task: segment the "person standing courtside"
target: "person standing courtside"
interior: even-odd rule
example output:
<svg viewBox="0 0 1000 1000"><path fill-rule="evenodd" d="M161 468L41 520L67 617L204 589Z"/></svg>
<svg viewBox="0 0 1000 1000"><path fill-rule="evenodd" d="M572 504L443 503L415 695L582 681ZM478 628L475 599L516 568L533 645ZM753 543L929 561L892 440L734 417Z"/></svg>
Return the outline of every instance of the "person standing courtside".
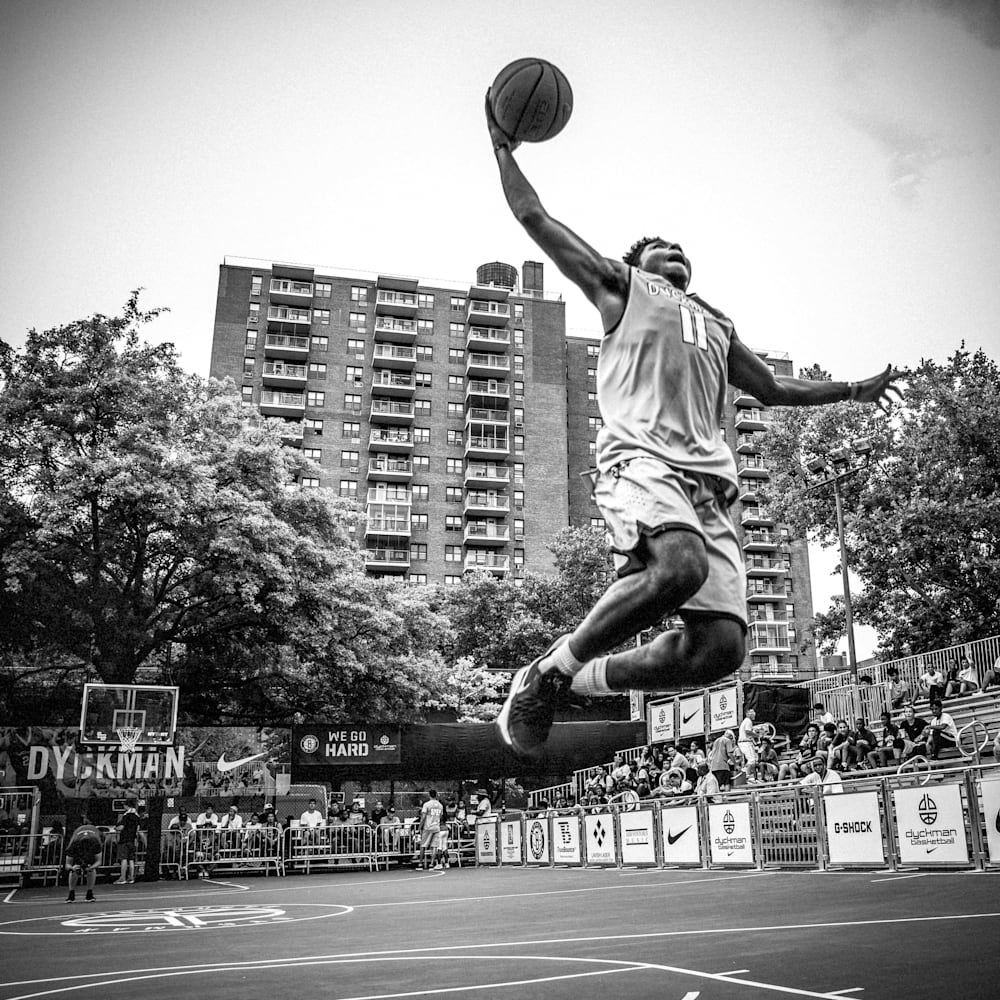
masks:
<svg viewBox="0 0 1000 1000"><path fill-rule="evenodd" d="M144 806L137 807L130 804L122 816L117 828L118 833L117 856L120 863L120 878L114 883L117 885L135 883L135 860L137 845L137 841L142 820L139 814L139 809L145 810Z"/></svg>
<svg viewBox="0 0 1000 1000"><path fill-rule="evenodd" d="M848 400L887 406L899 375L890 367L863 382L812 381L774 375L759 356L743 345L727 317L688 290L692 265L679 244L656 237L639 239L620 262L604 257L566 226L549 215L513 157L516 145L497 125L486 97L487 123L507 204L531 237L600 312L604 332L597 368L597 395L604 425L597 441L597 467L592 474L594 496L610 532L619 576L570 635L557 638L544 654L517 672L495 724L501 743L523 757L541 757L556 709L573 693L600 697L628 689L655 690L710 684L736 671L744 657L746 632L745 575L740 544L729 513L738 485L734 457L719 431L729 382L753 394L764 405L804 406ZM610 656L608 651L676 612L685 627L665 631L643 646Z"/></svg>
<svg viewBox="0 0 1000 1000"><path fill-rule="evenodd" d="M423 803L420 813L420 866L426 870L429 866L429 857L432 862L436 856L441 823L444 810L435 789L430 789L428 793L428 800Z"/></svg>

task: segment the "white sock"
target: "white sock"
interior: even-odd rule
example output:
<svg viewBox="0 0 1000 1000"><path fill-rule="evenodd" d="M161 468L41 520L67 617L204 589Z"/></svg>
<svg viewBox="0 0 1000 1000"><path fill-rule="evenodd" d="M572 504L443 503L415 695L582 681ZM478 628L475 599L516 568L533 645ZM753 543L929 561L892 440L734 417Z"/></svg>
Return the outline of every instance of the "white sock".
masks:
<svg viewBox="0 0 1000 1000"><path fill-rule="evenodd" d="M570 644L568 640L560 643L558 647L542 660L539 666L540 672L545 673L552 669L556 669L569 676L573 676L584 666L584 662L576 659L570 649Z"/></svg>
<svg viewBox="0 0 1000 1000"><path fill-rule="evenodd" d="M606 672L610 657L606 655L594 659L588 662L575 674L571 688L574 693L582 695L602 697L609 696L617 693L608 686Z"/></svg>

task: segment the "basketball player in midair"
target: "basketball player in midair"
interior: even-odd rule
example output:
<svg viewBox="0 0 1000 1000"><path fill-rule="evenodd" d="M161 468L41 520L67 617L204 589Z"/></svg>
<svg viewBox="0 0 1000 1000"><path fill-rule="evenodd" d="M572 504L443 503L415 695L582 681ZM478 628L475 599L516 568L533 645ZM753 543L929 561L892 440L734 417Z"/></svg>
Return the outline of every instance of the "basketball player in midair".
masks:
<svg viewBox="0 0 1000 1000"><path fill-rule="evenodd" d="M711 684L738 669L744 656L746 631L745 574L740 546L728 509L738 493L735 461L719 431L728 382L750 393L767 406L819 405L848 400L889 408L900 374L890 367L861 382L810 381L776 375L738 339L730 319L688 291L692 265L679 245L657 237L638 240L620 262L606 258L546 211L512 155L517 146L498 126L486 97L486 117L504 193L513 214L539 246L598 309L605 330L597 367L597 392L603 423L598 439L594 494L610 533L619 576L572 634L559 637L543 655L517 672L495 724L502 742L524 758L541 756L557 706L572 693L597 697L631 689L650 690ZM652 642L616 655L606 652L676 612L685 626L659 634Z"/></svg>

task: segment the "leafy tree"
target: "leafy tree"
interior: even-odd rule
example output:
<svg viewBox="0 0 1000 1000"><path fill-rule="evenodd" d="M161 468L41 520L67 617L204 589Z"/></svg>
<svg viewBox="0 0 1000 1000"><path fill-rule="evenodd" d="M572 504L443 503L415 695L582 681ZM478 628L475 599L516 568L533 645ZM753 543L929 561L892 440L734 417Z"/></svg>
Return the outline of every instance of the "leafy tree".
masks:
<svg viewBox="0 0 1000 1000"><path fill-rule="evenodd" d="M295 490L295 477L310 466L293 449L283 448L276 427L245 408L231 386L183 373L172 346L140 344L139 331L158 311L141 312L134 292L120 317L98 315L41 333L32 330L21 353L0 344L0 611L2 651L10 678L47 660L50 671L84 671L106 682L126 683L173 644L185 644L194 656L225 652L243 665L284 646L299 660L309 660L333 619L338 583L361 575L359 557L347 531L353 515L342 502L323 491Z"/></svg>
<svg viewBox="0 0 1000 1000"><path fill-rule="evenodd" d="M839 404L823 408L777 411L763 443L773 475L764 498L779 519L828 546L838 542L833 497L829 490L805 491L800 463L859 437L868 437L873 447L869 468L842 482L848 564L864 584L861 593L852 596L856 619L877 629L881 656L895 656L1000 632L1000 552L1000 442L995 431L996 412L1000 412L1000 368L980 350L972 353L961 347L943 364L927 359L909 373L906 400L887 418L874 408ZM820 620L820 639L830 640L842 626L843 608L836 606Z"/></svg>

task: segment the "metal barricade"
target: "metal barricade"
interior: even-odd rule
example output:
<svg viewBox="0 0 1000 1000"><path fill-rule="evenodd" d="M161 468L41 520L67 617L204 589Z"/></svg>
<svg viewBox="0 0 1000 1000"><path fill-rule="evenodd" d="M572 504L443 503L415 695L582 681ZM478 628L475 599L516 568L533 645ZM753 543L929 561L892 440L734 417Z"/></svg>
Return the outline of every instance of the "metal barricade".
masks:
<svg viewBox="0 0 1000 1000"><path fill-rule="evenodd" d="M182 838L179 862L184 877L211 877L221 872L230 873L237 871L262 871L268 876L273 869L276 876L284 875L284 849L282 831L276 827L256 827L244 829L199 829Z"/></svg>
<svg viewBox="0 0 1000 1000"><path fill-rule="evenodd" d="M761 867L773 866L785 868L817 868L820 864L820 852L818 795L813 791L816 786L791 786L774 790L758 790L754 796L756 808Z"/></svg>
<svg viewBox="0 0 1000 1000"><path fill-rule="evenodd" d="M32 855L32 839L28 833L6 833L0 835L0 878L21 880L23 871L30 863Z"/></svg>
<svg viewBox="0 0 1000 1000"><path fill-rule="evenodd" d="M289 831L287 864L308 873L315 867L346 867L374 869L377 862L377 856L374 833L371 827L363 824L347 824L315 829L293 828Z"/></svg>

